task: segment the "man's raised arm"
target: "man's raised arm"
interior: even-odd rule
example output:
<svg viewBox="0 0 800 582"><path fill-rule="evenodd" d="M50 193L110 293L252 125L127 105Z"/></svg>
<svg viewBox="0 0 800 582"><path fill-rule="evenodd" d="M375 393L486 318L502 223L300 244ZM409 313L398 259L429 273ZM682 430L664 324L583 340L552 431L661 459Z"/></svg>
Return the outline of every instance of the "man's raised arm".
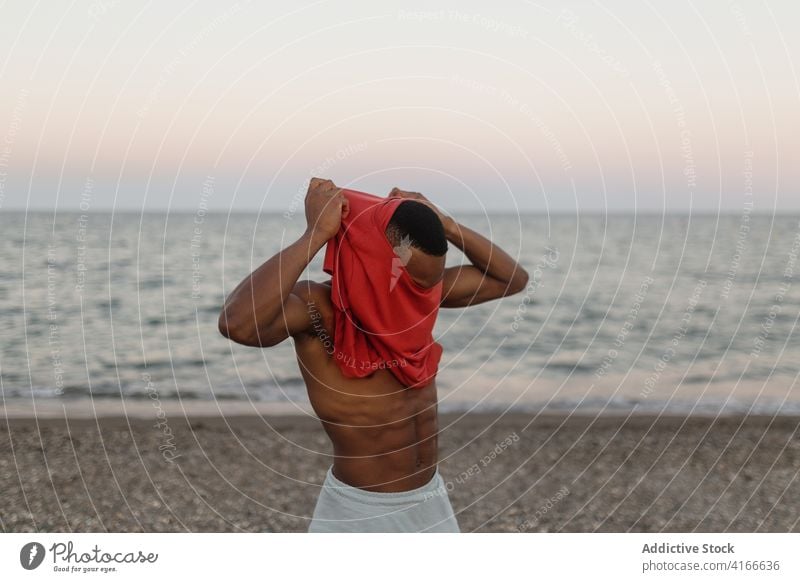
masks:
<svg viewBox="0 0 800 582"><path fill-rule="evenodd" d="M442 307L464 307L481 303L521 292L528 284L528 273L505 251L478 233L450 219L451 224L445 223L445 231L449 241L463 252L472 264L447 268L444 275Z"/></svg>
<svg viewBox="0 0 800 582"><path fill-rule="evenodd" d="M521 292L528 284L528 273L511 256L489 240L476 232L458 223L450 217L445 215L432 203L420 193L403 191L396 188L389 195L414 199L427 204L436 211L442 221L448 241L461 250L472 264L444 269L442 307L466 307Z"/></svg>
<svg viewBox="0 0 800 582"><path fill-rule="evenodd" d="M298 279L316 254L339 229L342 217L347 215L348 207L347 200L330 180L312 178L305 201L307 229L299 239L268 260L242 281L226 299L219 318L219 332L236 343L258 347L268 347L278 344L288 337L308 330L312 322L306 303L301 297L306 295L296 286L302 286Z"/></svg>

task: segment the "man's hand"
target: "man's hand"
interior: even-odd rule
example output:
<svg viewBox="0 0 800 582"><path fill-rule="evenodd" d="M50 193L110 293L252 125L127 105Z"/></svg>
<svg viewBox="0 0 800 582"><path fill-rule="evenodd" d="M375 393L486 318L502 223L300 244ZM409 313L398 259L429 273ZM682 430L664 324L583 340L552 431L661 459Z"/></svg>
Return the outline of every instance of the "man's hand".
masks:
<svg viewBox="0 0 800 582"><path fill-rule="evenodd" d="M341 225L341 220L349 214L349 206L348 201L339 188L330 180L318 178L311 178L305 201L305 206L307 225L307 232L314 239L323 243L335 236Z"/></svg>
<svg viewBox="0 0 800 582"><path fill-rule="evenodd" d="M290 336L299 337L307 332L313 324L308 307L309 298L314 294L318 286L310 281L298 282L299 278L317 253L339 230L342 218L349 213L348 201L330 180L312 178L305 201L306 215L308 226L304 235L268 260L243 280L226 299L218 322L220 333L238 343L250 346L268 347L278 344Z"/></svg>
<svg viewBox="0 0 800 582"><path fill-rule="evenodd" d="M448 239L457 234L457 226L454 220L450 217L446 215L433 203L420 193L407 191L394 187L390 192L388 197L392 198L397 197L415 200L425 204L435 211L439 217L444 227L445 233Z"/></svg>

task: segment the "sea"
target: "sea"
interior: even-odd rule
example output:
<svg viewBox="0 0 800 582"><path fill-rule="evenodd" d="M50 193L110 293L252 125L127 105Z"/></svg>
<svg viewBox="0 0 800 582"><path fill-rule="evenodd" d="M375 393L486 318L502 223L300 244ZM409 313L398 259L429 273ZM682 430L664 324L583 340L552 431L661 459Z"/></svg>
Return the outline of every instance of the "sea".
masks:
<svg viewBox="0 0 800 582"><path fill-rule="evenodd" d="M745 213L739 214L556 214L475 214L455 216L461 223L483 233L527 268L531 280L523 293L473 307L441 310L434 337L445 348L437 379L441 412L518 411L605 414L800 414L798 317L800 313L800 216ZM235 402L303 406L309 403L290 340L268 350L235 345L217 333L217 319L225 296L251 271L301 234L306 224L301 213L16 212L0 211L0 394L4 404L84 401ZM319 255L303 277L326 280ZM448 265L463 263L466 258L454 247L448 254Z"/></svg>

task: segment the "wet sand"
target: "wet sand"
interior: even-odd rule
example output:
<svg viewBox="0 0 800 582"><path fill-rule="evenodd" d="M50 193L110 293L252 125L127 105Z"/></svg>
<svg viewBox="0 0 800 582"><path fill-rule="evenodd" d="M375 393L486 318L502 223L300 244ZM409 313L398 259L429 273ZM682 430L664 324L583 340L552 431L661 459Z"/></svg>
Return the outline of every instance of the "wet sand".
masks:
<svg viewBox="0 0 800 582"><path fill-rule="evenodd" d="M488 413L440 416L440 467L462 530L486 532L686 532L800 532L800 417L701 418L593 417ZM326 470L331 463L331 448L317 420L302 416L185 416L172 409L158 425L156 418L113 416L98 418L13 418L0 420L0 525L3 531L168 531L305 531Z"/></svg>

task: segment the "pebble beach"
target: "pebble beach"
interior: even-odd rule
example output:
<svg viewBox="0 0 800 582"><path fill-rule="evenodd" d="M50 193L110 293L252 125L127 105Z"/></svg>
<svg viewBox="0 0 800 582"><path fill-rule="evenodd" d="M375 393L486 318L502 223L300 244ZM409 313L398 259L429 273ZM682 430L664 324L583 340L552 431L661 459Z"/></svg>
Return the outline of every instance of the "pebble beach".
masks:
<svg viewBox="0 0 800 582"><path fill-rule="evenodd" d="M629 416L611 417L482 413L440 416L440 469L463 532L800 532L800 437L800 417L730 417L722 418ZM332 461L329 443L316 419L301 415L197 415L171 416L169 434L152 419L124 416L42 418L0 417L0 527L7 532L97 531L122 532L301 532L307 529L319 488Z"/></svg>

